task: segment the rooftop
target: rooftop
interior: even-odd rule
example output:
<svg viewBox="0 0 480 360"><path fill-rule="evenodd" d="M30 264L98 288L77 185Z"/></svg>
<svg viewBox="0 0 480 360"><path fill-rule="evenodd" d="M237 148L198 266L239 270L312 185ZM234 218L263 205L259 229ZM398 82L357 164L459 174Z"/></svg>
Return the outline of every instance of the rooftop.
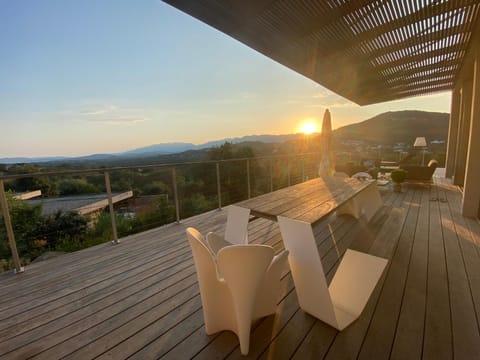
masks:
<svg viewBox="0 0 480 360"><path fill-rule="evenodd" d="M85 215L106 208L108 205L108 198L107 194L91 194L89 195L83 195L45 198L30 200L28 200L28 203L34 205L42 205L42 215L49 215L54 214L59 211L75 211L82 215ZM133 195L133 191L128 191L121 193L112 193L112 201L114 204L132 197Z"/></svg>
<svg viewBox="0 0 480 360"><path fill-rule="evenodd" d="M299 310L291 274L286 272L282 280L283 294L276 315L261 320L252 328L249 358L349 358L382 359L451 358L468 359L477 357L480 350L479 318L480 300L480 286L478 280L480 232L479 221L460 216L461 192L444 179L437 177L433 186L406 185L400 195L381 187L385 205L369 224L344 216L335 219L330 223L317 226L314 230L326 272L331 279L340 258L347 247L390 258L389 265L360 319L341 333ZM137 359L158 358L241 358L236 336L226 331L209 337L204 331L200 297L192 257L185 235L186 226L194 226L204 233L212 230L222 232L226 221L226 210L210 212L126 238L117 246L105 244L27 266L26 272L19 275L5 273L0 275L0 358L11 359L33 357L41 359L72 358L82 359L95 357L120 359L130 356ZM259 218L249 224L250 242L271 244L278 253L283 247L277 223Z"/></svg>

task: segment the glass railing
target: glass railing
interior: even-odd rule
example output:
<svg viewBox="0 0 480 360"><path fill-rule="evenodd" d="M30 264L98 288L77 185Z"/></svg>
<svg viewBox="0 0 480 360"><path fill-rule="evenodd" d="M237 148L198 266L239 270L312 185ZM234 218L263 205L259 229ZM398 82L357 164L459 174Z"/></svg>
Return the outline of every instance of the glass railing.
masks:
<svg viewBox="0 0 480 360"><path fill-rule="evenodd" d="M0 271L14 268L17 273L23 271L22 266L39 257L54 256L59 253L74 251L108 241L117 244L120 238L184 219L189 217L302 182L317 176L319 153L307 153L293 156L286 155L197 162L55 171L46 171L44 167L38 172L12 174L8 172L0 177L0 200L1 210L0 229Z"/></svg>

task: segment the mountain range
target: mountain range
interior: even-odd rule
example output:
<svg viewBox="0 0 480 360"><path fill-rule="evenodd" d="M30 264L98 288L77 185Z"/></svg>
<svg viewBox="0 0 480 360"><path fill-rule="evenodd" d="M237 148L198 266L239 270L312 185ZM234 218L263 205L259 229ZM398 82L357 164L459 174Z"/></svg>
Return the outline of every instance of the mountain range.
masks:
<svg viewBox="0 0 480 360"><path fill-rule="evenodd" d="M400 142L413 144L416 137L421 136L426 137L427 141L437 140L446 141L448 134L449 113L416 111L409 111L386 112L364 121L339 128L333 131L333 140L362 140L373 143L382 144L392 144ZM222 145L227 141L235 144L240 143L280 143L301 138L303 134L289 134L285 135L255 135L217 140L198 145L190 143L161 143L135 149L120 153L110 154L96 154L78 157L29 157L0 158L0 163L6 164L66 161L103 161L156 156L174 154L195 150L202 150Z"/></svg>

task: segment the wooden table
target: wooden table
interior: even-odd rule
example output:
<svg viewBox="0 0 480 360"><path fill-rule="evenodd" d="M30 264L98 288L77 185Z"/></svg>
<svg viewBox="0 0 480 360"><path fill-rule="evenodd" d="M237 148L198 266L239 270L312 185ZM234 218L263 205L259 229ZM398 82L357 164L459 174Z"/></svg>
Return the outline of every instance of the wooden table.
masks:
<svg viewBox="0 0 480 360"><path fill-rule="evenodd" d="M360 181L353 178L342 178L333 177L329 178L316 178L303 183L285 188L238 203L237 205L243 207L250 209L252 215L276 221L279 215L313 224L329 215L343 205L347 204L351 200L358 195L368 189L374 190L378 192L376 188L376 181L372 180Z"/></svg>

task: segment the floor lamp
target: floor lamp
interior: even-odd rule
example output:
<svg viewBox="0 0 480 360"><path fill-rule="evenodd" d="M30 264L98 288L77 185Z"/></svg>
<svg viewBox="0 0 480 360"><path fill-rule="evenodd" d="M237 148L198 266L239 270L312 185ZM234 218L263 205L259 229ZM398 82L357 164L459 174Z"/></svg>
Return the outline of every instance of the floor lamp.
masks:
<svg viewBox="0 0 480 360"><path fill-rule="evenodd" d="M421 148L422 150L422 166L424 166L424 164L425 150L427 146L426 139L425 137L417 137L413 146L415 147L413 148Z"/></svg>

